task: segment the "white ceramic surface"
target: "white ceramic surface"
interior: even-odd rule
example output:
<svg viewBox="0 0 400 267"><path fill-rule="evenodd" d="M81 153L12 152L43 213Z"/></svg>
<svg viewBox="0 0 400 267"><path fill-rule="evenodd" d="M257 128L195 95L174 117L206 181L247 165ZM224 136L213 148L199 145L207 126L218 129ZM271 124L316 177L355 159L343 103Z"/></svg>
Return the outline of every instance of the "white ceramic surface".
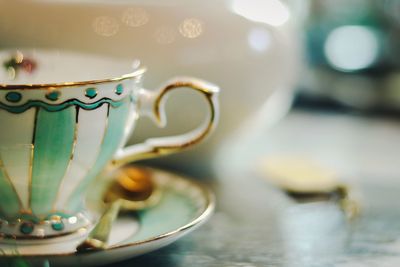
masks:
<svg viewBox="0 0 400 267"><path fill-rule="evenodd" d="M212 160L212 156L224 140L240 128L257 114L258 124L262 125L278 112L284 112L287 108L299 68L300 42L292 13L282 0L224 0L220 1L174 0L153 1L135 0L98 1L84 0L67 1L63 0L51 1L46 0L26 1L0 1L0 47L48 47L81 50L127 58L137 58L152 71L152 75L145 80L145 86L152 88L167 78L178 73L186 75L194 75L217 83L223 90L221 97L221 123L215 135L199 149L169 158L179 165L189 163L196 165L203 161ZM167 111L171 118L169 126L161 131L145 120L139 122L141 129L130 142L141 140L149 135L171 134L194 128L203 116L202 112L188 114L187 109L201 109L202 104L193 93L185 93L168 102ZM276 105L271 108L262 108L270 98ZM271 98L277 91L280 97Z"/></svg>
<svg viewBox="0 0 400 267"><path fill-rule="evenodd" d="M104 251L75 254L75 248L87 234L82 233L73 237L53 239L49 242L34 246L28 245L0 245L3 256L0 256L0 265L21 263L42 265L46 263L50 266L87 266L107 264L133 257L161 248L173 242L192 231L206 221L212 213L214 208L214 199L209 190L181 176L159 170L149 169L155 184L162 188L162 199L156 206L132 216L120 217L113 226L109 243L110 248ZM114 177L99 177L93 185L93 189L89 198L89 204L95 209L104 189L104 184Z"/></svg>
<svg viewBox="0 0 400 267"><path fill-rule="evenodd" d="M7 49L5 50L0 50L0 61L2 64L0 71L0 84L32 84L55 83L59 83L107 79L121 76L134 71L141 67L138 61L133 58L130 60L123 60L104 55L100 56L94 54L69 51L60 51L59 49ZM12 58L18 50L20 50L25 58L33 60L36 64L36 69L30 73L20 70L17 74L15 78L10 78L3 64Z"/></svg>

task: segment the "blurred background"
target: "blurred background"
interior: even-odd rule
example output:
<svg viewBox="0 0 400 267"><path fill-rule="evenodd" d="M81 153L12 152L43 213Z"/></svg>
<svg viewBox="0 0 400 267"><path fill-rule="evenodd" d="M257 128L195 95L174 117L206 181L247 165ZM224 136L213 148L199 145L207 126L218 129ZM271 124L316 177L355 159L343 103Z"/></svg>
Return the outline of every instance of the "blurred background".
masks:
<svg viewBox="0 0 400 267"><path fill-rule="evenodd" d="M361 111L398 112L399 100L398 94L399 86L399 45L400 5L398 1L384 0L386 1L311 1L310 6L310 14L304 27L305 45L305 50L308 66L305 76L300 82L299 100L309 104L321 104L347 108Z"/></svg>
<svg viewBox="0 0 400 267"><path fill-rule="evenodd" d="M207 229L160 254L139 258L137 264L157 263L158 259L175 266L202 261L202 266L265 266L271 262L277 266L362 266L387 263L379 266L395 266L399 256L397 195L400 160L400 125L398 120L400 108L400 0L239 0L207 1L185 0L97 0L13 0L0 0L0 49L47 48L111 55L120 60L138 59L149 69L144 83L147 88L156 88L166 80L177 75L192 75L218 84L223 89L220 97L221 113L220 123L214 135L198 147L183 153L141 163L188 174L213 187L219 200L216 214ZM310 177L325 177L329 177L359 193L359 205L363 206L361 218L357 224L349 224L343 207L332 206L332 202L299 206L296 198L288 198L281 192L300 188L297 182ZM159 129L145 118L140 120L130 143L139 142L150 136L178 134L196 127L204 116L203 102L196 95L182 90L171 97L167 104L169 124L165 129ZM320 192L312 186L319 182L311 179L299 192ZM177 251L182 257L178 264L169 254ZM289 181L272 184L271 179L281 176ZM207 245L202 235L207 236Z"/></svg>

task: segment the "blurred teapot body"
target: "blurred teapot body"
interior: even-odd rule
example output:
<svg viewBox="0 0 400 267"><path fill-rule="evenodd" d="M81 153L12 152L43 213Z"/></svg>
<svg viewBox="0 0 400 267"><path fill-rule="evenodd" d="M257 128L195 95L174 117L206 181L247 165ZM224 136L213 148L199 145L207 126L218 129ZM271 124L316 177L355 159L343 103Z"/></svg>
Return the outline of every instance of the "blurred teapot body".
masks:
<svg viewBox="0 0 400 267"><path fill-rule="evenodd" d="M47 47L112 55L116 57L139 61L149 69L151 80L145 80L144 85L148 88L152 88L171 75L192 75L212 81L222 87L220 123L215 133L206 143L191 151L168 158L169 162L182 163L207 162L223 141L242 126L244 122L250 120L272 95L278 92L289 93L294 86L299 65L300 43L293 21L290 9L279 0L266 0L194 1L162 1L0 1L0 34L3 38L0 44L0 48ZM157 136L175 134L194 128L203 117L201 99L192 93L178 92L179 96L171 98L167 105L167 111L174 119L169 122L169 127L161 131L146 121L140 121L134 142L151 135ZM189 109L201 110L197 113L184 111Z"/></svg>

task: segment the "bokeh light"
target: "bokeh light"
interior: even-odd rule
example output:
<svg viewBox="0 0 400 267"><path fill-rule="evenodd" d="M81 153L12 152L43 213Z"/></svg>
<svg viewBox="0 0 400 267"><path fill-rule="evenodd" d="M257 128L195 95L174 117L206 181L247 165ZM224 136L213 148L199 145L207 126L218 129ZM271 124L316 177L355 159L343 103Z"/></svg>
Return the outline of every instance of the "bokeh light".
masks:
<svg viewBox="0 0 400 267"><path fill-rule="evenodd" d="M96 17L93 21L93 26L95 33L96 33L101 36L108 37L114 36L119 30L119 24L117 20L112 17L106 16L98 16L100 17Z"/></svg>
<svg viewBox="0 0 400 267"><path fill-rule="evenodd" d="M179 28L179 32L185 37L191 39L199 37L203 32L204 30L204 24L201 20L194 18L187 18L189 19L185 19L180 25Z"/></svg>
<svg viewBox="0 0 400 267"><path fill-rule="evenodd" d="M145 9L141 8L128 8L123 12L122 17L122 22L127 25L131 27L139 27L144 25L148 23L149 21L149 15Z"/></svg>
<svg viewBox="0 0 400 267"><path fill-rule="evenodd" d="M364 26L341 26L331 32L326 40L324 47L324 52L329 64L336 69L344 71L354 71L366 68L370 66L375 62L379 55L379 41L377 36L372 29Z"/></svg>
<svg viewBox="0 0 400 267"><path fill-rule="evenodd" d="M272 38L270 33L267 29L263 28L254 28L252 29L251 29L248 35L248 43L251 48L255 51L259 52L263 52L269 49L271 45L272 41Z"/></svg>
<svg viewBox="0 0 400 267"><path fill-rule="evenodd" d="M176 37L176 31L173 27L163 26L156 30L154 35L156 40L159 44L164 44L164 45L173 43L175 41Z"/></svg>

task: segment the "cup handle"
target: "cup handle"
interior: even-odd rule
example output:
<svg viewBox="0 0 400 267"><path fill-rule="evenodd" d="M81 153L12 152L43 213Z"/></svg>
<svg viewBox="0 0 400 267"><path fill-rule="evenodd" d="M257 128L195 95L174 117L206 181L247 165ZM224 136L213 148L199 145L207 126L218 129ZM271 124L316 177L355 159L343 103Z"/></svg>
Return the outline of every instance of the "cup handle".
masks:
<svg viewBox="0 0 400 267"><path fill-rule="evenodd" d="M209 110L206 121L196 129L185 134L167 137L155 138L151 138L142 143L129 146L124 148L119 151L111 162L114 168L131 162L179 152L196 144L203 140L214 128L219 118L218 103L218 97L219 89L216 85L194 78L182 77L184 78L176 78L170 81L163 87L159 90L155 92L144 89L139 90L139 113L150 117L155 121L158 126L163 127L166 125L165 103L170 92L178 88L188 88L196 91L202 94L207 101Z"/></svg>

